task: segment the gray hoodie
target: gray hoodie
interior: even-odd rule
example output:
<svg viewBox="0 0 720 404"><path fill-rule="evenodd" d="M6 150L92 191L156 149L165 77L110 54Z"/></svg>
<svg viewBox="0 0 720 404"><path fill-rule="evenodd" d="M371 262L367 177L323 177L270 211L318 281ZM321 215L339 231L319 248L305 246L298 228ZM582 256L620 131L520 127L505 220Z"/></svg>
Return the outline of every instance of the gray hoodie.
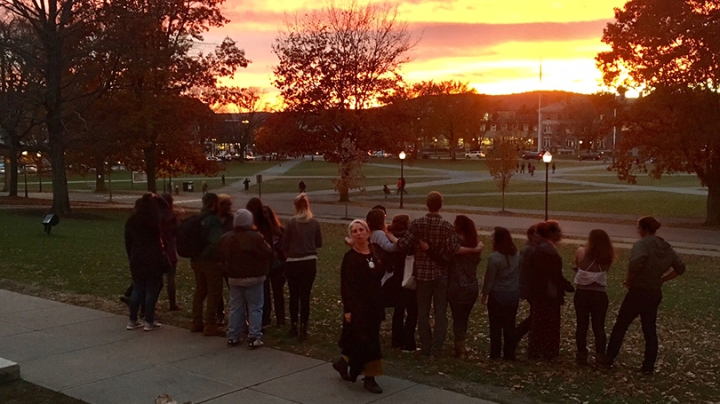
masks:
<svg viewBox="0 0 720 404"><path fill-rule="evenodd" d="M680 258L672 248L670 244L660 237L654 235L650 235L643 238L635 243L630 253L629 270L629 286L642 289L657 290L661 289L662 284L661 279L663 275L671 268L679 275L683 274L687 268Z"/></svg>

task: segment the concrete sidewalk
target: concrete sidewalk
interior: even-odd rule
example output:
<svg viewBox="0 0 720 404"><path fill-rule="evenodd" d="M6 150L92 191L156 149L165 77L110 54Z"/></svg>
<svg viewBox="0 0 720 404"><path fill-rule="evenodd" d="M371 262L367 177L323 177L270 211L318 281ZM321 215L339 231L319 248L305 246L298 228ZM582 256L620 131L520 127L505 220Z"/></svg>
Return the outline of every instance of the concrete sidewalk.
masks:
<svg viewBox="0 0 720 404"><path fill-rule="evenodd" d="M259 404L308 403L379 403L383 404L424 403L490 404L490 402L390 377L382 377L377 380L386 392L380 396L364 391L361 381L352 384L341 380L329 363L269 348L250 351L243 347L228 348L222 338L204 338L185 329L167 326L155 332L125 331L126 317L0 290L0 357L20 363L21 376L25 380L93 404L152 404L158 395L167 393L179 402L226 404L241 402Z"/></svg>

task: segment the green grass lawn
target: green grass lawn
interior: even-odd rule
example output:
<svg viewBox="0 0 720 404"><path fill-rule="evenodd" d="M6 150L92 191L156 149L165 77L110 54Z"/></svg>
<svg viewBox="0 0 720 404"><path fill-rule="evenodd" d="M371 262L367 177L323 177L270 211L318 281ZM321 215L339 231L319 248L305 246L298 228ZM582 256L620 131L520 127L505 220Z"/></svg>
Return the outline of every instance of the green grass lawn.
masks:
<svg viewBox="0 0 720 404"><path fill-rule="evenodd" d="M226 175L226 182L239 181L243 177L250 177L279 163L274 163L258 161L251 162L231 162L224 164L220 163L218 172L215 176L207 177L195 174L184 174L172 179L174 184L182 188L181 181L186 180L193 180L196 190L200 190L202 181L206 181L211 189L221 187L221 175ZM138 190L143 190L147 188L147 182L132 183L130 171L121 170L106 174L106 186L108 186L107 176L112 178L112 189L117 191ZM95 190L95 172L91 172L84 174L68 174L68 189L73 190ZM51 192L51 179L50 174L46 172L40 180L36 174L28 175L28 191L33 192L39 192L39 181L42 180L43 192ZM20 175L18 185L19 194L24 192L24 177ZM157 178L158 189L163 189L163 178ZM4 180L4 175L0 179L0 185ZM255 178L250 178L254 182Z"/></svg>
<svg viewBox="0 0 720 404"><path fill-rule="evenodd" d="M432 191L437 191L445 195L475 193L485 193L500 192L495 182L491 180L482 181L458 184L445 185L430 187L408 188L408 193L424 195ZM505 192L544 192L545 186L544 182L536 181L518 180L512 179ZM552 191L579 190L593 189L595 187L570 184L552 184Z"/></svg>
<svg viewBox="0 0 720 404"><path fill-rule="evenodd" d="M645 175L639 175L636 179L636 184L644 186L665 187L678 187L699 188L701 184L697 176L690 176L686 175L678 176L664 176L660 179L656 179ZM584 176L580 174L565 175L559 176L559 178L571 180L584 181L592 182L602 184L628 184L628 182L619 180L615 173L607 173L607 175L599 176Z"/></svg>
<svg viewBox="0 0 720 404"><path fill-rule="evenodd" d="M549 210L555 211L627 214L642 216L647 215L682 218L703 219L706 213L706 197L695 195L687 195L659 192L640 191L636 192L611 192L597 193L555 194L549 193ZM450 205L495 207L500 211L501 203L501 196L449 196L444 199L444 205ZM505 195L506 210L521 209L544 210L544 194L533 194L531 195ZM404 197L406 201L419 203L424 200L425 195L413 193Z"/></svg>
<svg viewBox="0 0 720 404"><path fill-rule="evenodd" d="M268 193L298 192L299 179L288 179L281 177L262 182L262 190L263 194ZM334 183L332 178L309 178L303 180L307 187L306 189L308 192L322 190L331 190L335 189ZM367 178L363 180L363 187L378 186L386 184L392 189L396 186L397 179L393 177L387 177L383 178ZM257 192L259 186L255 184L250 187L250 191ZM353 190L354 193L359 191Z"/></svg>
<svg viewBox="0 0 720 404"><path fill-rule="evenodd" d="M574 312L570 297L563 311L561 359L550 363L536 363L525 359L526 341L520 344L517 363L494 362L487 358L489 349L487 317L485 307L478 303L474 309L470 324L469 359L460 361L449 356L451 330L446 345L447 355L439 360L429 360L419 356L397 353L389 349L389 321L384 324L382 337L387 374L482 396L482 389L476 383L503 387L542 402L563 403L624 403L695 402L709 403L717 400L717 359L720 355L720 344L717 339L720 328L720 279L717 275L720 259L691 256L683 256L689 268L686 274L666 286L658 324L661 345L657 373L653 378L642 378L636 371L641 362L642 338L637 321L630 329L615 370L608 372L579 367L574 364ZM77 295L89 295L105 302L103 309L123 314L126 309L115 299L129 283L129 272L123 246L123 225L129 211L78 211L72 217L63 219L51 236L45 235L39 222L42 211L0 211L0 286L41 295L61 291L62 300L78 303L89 299L72 299ZM303 345L286 336L286 329L270 327L264 339L268 346L328 360L336 356L342 311L339 294L339 263L347 249L341 242L346 233L345 226L322 224L324 245L319 254L319 267L312 298L310 342ZM611 303L606 328L609 333L624 293L622 286L627 260L627 251L621 249L610 273L608 290ZM178 273L179 299L182 306L190 308L193 285L192 275L186 260L181 260ZM172 324L189 325L189 312L168 313L166 296L163 292L158 306L161 321ZM566 277L571 278L570 263L575 247L561 245ZM524 318L527 306L523 303L519 319ZM485 267L484 260L479 269L481 277ZM122 332L123 323L118 323L118 332Z"/></svg>
<svg viewBox="0 0 720 404"><path fill-rule="evenodd" d="M313 162L306 160L287 171L284 175L300 177L306 176L310 177L315 176L338 176L338 167L336 163L332 163L319 160ZM371 159L370 163L382 164L392 166L397 166L396 168L392 167L375 166L368 164L362 165L362 173L366 176L388 176L398 178L400 177L400 161L388 158L386 159ZM439 173L421 170L408 170L404 172L408 175L422 175L426 174L435 175Z"/></svg>

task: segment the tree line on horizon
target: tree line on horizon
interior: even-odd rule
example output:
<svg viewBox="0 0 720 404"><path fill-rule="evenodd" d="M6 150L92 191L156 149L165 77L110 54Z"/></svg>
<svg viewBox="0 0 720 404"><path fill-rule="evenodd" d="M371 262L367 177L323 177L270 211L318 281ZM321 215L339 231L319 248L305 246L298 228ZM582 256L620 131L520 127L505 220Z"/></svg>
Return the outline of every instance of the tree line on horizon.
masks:
<svg viewBox="0 0 720 404"><path fill-rule="evenodd" d="M273 84L279 91L284 107L262 123L231 120L218 127L212 108L228 104L241 105L246 112L259 110L258 89L220 87L217 81L247 66L250 60L230 37L208 52L199 52L205 31L230 22L221 12L222 0L171 2L167 0L123 0L108 2L89 0L0 0L0 127L5 140L1 143L10 161L10 195L17 194L17 167L21 151L42 152L52 165L53 212L70 213L66 173L69 166L93 168L100 176L114 161L148 173L148 190L156 190L155 177L186 172L211 173L217 168L204 158L204 141L219 134L235 143L249 144L254 139L261 150L295 152L320 151L339 166L336 187L341 200L348 200L349 190L357 187L368 150L416 150L430 136L442 136L453 146L460 138L481 141L484 112L498 111L501 106L493 97L479 94L465 82L453 81L406 82L401 70L419 39L413 37L393 6L350 0L330 1L324 8L289 19L271 47L279 61L273 69ZM608 89L634 88L643 95L636 102L619 105L614 94L602 93L567 100L570 130L578 136L598 136L613 125L622 129L613 166L621 179L633 182L637 175L646 173L656 177L675 172L696 173L708 190L707 224L720 224L720 97L718 89L720 42L714 28L720 20L720 0L671 0L662 4L649 0L632 0L615 11L615 21L608 24L601 39L611 47L595 59ZM535 111L535 105L516 110L528 115Z"/></svg>

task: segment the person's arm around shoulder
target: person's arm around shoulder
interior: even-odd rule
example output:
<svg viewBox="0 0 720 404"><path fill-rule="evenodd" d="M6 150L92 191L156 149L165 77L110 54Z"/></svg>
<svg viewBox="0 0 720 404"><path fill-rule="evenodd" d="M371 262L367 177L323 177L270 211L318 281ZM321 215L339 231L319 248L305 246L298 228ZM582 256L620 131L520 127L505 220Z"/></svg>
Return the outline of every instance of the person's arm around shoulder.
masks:
<svg viewBox="0 0 720 404"><path fill-rule="evenodd" d="M661 282L664 283L668 281L672 280L683 274L686 270L686 266L682 260L676 252L672 249L673 258L671 266L672 270L667 273L661 277Z"/></svg>
<svg viewBox="0 0 720 404"><path fill-rule="evenodd" d="M395 243L400 251L404 251L406 252L412 247L414 247L417 241L417 225L416 220L413 220L407 230L404 236L400 238L395 238ZM394 237L387 236L392 241Z"/></svg>

